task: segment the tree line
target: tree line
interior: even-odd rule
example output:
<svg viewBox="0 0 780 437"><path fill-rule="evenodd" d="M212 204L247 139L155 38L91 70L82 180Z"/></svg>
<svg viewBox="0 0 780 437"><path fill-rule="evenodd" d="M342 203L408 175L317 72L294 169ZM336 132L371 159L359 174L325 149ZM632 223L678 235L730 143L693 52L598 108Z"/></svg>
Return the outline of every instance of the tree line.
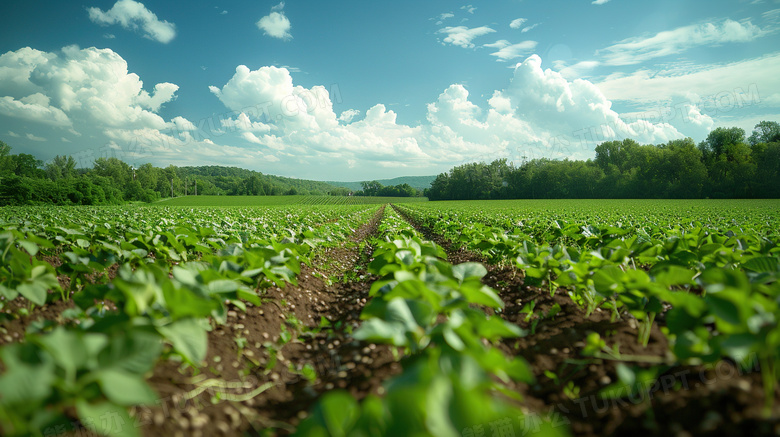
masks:
<svg viewBox="0 0 780 437"><path fill-rule="evenodd" d="M780 198L780 126L777 122L761 121L748 138L742 128L715 128L698 146L690 137L657 145L642 145L631 139L605 142L597 146L595 159L585 161L536 159L525 162L517 167L503 159L488 163L472 163L459 166L439 175L424 193L431 200L448 200L533 198Z"/></svg>
<svg viewBox="0 0 780 437"><path fill-rule="evenodd" d="M136 168L116 158L98 158L91 169L77 168L76 161L70 156L56 156L51 162L45 163L29 154L12 154L10 146L0 140L0 205L45 204L68 205L104 205L119 204L129 201L152 202L163 198L197 194L202 195L348 195L349 190L320 182L265 175L259 172L232 167L209 166L191 167L177 167L172 165L165 168L159 168L147 163Z"/></svg>
<svg viewBox="0 0 780 437"><path fill-rule="evenodd" d="M365 181L361 183L362 189L354 193L357 196L393 197L419 197L423 196L423 192L414 188L407 183L386 186L377 181Z"/></svg>

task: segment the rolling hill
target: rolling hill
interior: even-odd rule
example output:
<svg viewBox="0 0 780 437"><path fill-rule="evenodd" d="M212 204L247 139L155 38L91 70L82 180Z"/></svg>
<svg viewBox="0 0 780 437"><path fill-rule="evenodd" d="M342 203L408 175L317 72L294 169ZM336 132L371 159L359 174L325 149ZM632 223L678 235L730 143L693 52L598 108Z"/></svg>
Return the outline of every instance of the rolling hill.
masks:
<svg viewBox="0 0 780 437"><path fill-rule="evenodd" d="M436 176L406 176L402 177L398 177L390 179L386 179L376 180L384 186L400 185L405 183L417 189L422 190L429 188ZM361 181L350 182L324 181L328 184L339 187L344 187L356 191L361 189Z"/></svg>

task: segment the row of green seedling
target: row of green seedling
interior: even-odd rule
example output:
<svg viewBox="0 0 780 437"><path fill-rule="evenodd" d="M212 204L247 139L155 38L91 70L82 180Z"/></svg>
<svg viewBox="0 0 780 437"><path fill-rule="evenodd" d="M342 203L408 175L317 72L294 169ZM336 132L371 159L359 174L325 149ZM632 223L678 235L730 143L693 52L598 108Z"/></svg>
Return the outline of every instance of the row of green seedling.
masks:
<svg viewBox="0 0 780 437"><path fill-rule="evenodd" d="M360 403L344 392L329 393L321 399L297 431L298 435L418 435L445 436L478 435L491 427L505 433L523 430L524 415L512 399L518 400L519 394L509 388L512 382L531 382L533 377L526 363L520 358L509 358L492 345L503 339L525 335L520 328L495 316L487 316L483 308L501 309L502 303L494 291L480 282L487 270L479 263L451 264L445 261L446 255L441 247L423 239L388 207L380 231L385 240L377 244L368 272L380 277L371 287L371 299L361 314L363 322L353 337L366 342L386 344L403 351L402 373L386 383L384 397L369 396ZM538 432L543 435L561 435L567 430L544 425Z"/></svg>

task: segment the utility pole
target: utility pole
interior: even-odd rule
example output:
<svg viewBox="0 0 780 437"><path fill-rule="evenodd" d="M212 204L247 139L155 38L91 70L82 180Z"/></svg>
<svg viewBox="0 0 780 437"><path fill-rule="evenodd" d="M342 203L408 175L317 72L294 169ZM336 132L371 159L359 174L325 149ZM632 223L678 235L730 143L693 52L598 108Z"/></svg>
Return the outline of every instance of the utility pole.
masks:
<svg viewBox="0 0 780 437"><path fill-rule="evenodd" d="M173 185L173 179L171 179L171 198L175 197L174 196Z"/></svg>
<svg viewBox="0 0 780 437"><path fill-rule="evenodd" d="M185 178L184 188L185 193L184 193L186 198L187 195L187 190L188 180L189 179Z"/></svg>
<svg viewBox="0 0 780 437"><path fill-rule="evenodd" d="M195 178L195 196L197 196L197 181Z"/></svg>

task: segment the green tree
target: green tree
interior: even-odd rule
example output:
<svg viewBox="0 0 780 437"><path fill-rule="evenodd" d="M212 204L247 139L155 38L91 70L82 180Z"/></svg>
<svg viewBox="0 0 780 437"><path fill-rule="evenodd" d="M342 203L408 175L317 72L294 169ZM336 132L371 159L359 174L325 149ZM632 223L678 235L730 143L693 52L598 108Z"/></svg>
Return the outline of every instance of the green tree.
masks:
<svg viewBox="0 0 780 437"><path fill-rule="evenodd" d="M45 165L45 170L48 178L54 181L57 181L61 179L69 179L76 176L76 161L70 156L61 156L57 155L53 160Z"/></svg>
<svg viewBox="0 0 780 437"><path fill-rule="evenodd" d="M11 147L7 144L0 140L0 177L4 174L11 174L12 170L11 166L12 164L11 151Z"/></svg>
<svg viewBox="0 0 780 437"><path fill-rule="evenodd" d="M157 190L159 180L163 177L161 169L154 167L150 162L142 165L137 169L135 171L136 179L144 190Z"/></svg>
<svg viewBox="0 0 780 437"><path fill-rule="evenodd" d="M37 159L32 155L26 154L19 154L15 155L10 155L11 164L9 166L14 174L21 177L39 178L44 177L45 173L41 169L43 162Z"/></svg>
<svg viewBox="0 0 780 437"><path fill-rule="evenodd" d="M691 138L670 141L664 147L667 151L664 166L668 169L666 173L669 183L669 190L666 197L677 198L701 198L707 179L707 169L702 160L702 153Z"/></svg>
<svg viewBox="0 0 780 437"><path fill-rule="evenodd" d="M361 183L362 190L362 195L367 196L379 196L379 191L382 187L382 184L377 181L365 181Z"/></svg>
<svg viewBox="0 0 780 437"><path fill-rule="evenodd" d="M749 143L753 146L762 143L780 142L780 125L778 122L768 121L760 121L754 128L753 132L749 138Z"/></svg>
<svg viewBox="0 0 780 437"><path fill-rule="evenodd" d="M640 145L634 140L630 139L626 139L622 141L610 141L600 144L595 148L596 156L595 160L596 164L606 172L610 164L613 165L621 172L625 171L631 154Z"/></svg>
<svg viewBox="0 0 780 437"><path fill-rule="evenodd" d="M743 129L736 127L727 128L723 127L718 127L709 133L707 137L699 146L700 150L703 152L705 159L713 159L725 153L727 145L745 143L745 132Z"/></svg>

